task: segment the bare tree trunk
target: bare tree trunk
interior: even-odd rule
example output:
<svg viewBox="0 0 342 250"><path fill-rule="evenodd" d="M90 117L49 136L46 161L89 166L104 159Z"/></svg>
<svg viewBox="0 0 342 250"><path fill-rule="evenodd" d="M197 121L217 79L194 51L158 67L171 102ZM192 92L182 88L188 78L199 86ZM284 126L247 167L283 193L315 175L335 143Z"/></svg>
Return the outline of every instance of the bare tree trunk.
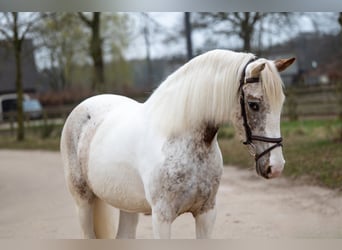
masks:
<svg viewBox="0 0 342 250"><path fill-rule="evenodd" d="M151 57L151 48L150 35L149 24L147 20L146 21L145 25L143 29L143 34L145 43L146 53L147 72L147 86L151 87L153 83L153 71Z"/></svg>
<svg viewBox="0 0 342 250"><path fill-rule="evenodd" d="M93 59L95 71L95 82L96 86L93 87L97 90L101 91L105 90L104 73L103 53L102 52L102 41L100 35L100 12L94 12L93 15L93 20L91 28L92 29L91 48L91 54Z"/></svg>
<svg viewBox="0 0 342 250"><path fill-rule="evenodd" d="M100 35L101 13L99 12L93 12L93 19L89 19L82 13L78 13L81 19L88 27L91 31L90 48L90 54L92 58L94 67L94 78L92 86L92 89L100 92L105 90L104 67L103 59L102 44L101 33Z"/></svg>
<svg viewBox="0 0 342 250"><path fill-rule="evenodd" d="M19 37L18 30L18 13L14 12L13 13L14 25L13 29L14 33L14 50L15 54L16 72L16 80L17 102L17 122L18 126L17 133L17 140L22 142L25 138L24 122L23 101L23 95L22 76L21 57L22 41Z"/></svg>
<svg viewBox="0 0 342 250"><path fill-rule="evenodd" d="M251 50L251 39L253 36L253 27L250 23L250 14L249 12L245 12L243 21L241 23L241 30L240 37L242 38L243 42L243 51L248 52L252 51Z"/></svg>
<svg viewBox="0 0 342 250"><path fill-rule="evenodd" d="M16 71L15 80L17 99L17 110L16 117L18 126L17 131L17 140L22 142L25 138L24 121L23 100L23 94L22 71L22 61L21 63L22 55L22 45L27 34L27 33L32 31L32 28L36 23L38 19L36 17L30 20L27 16L25 22L19 22L19 12L7 12L1 15L6 19L0 27L0 33L6 37L6 39L12 46L15 58Z"/></svg>
<svg viewBox="0 0 342 250"><path fill-rule="evenodd" d="M190 17L190 12L185 12L184 20L185 24L185 34L186 38L187 52L187 56L188 60L191 60L193 56L192 41L191 35L192 33Z"/></svg>

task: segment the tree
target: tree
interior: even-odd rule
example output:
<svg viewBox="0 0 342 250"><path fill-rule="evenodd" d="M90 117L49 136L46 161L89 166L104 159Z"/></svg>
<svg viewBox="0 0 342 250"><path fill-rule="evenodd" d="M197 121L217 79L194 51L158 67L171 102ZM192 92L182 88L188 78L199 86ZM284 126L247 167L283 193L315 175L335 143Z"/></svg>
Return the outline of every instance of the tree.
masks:
<svg viewBox="0 0 342 250"><path fill-rule="evenodd" d="M196 14L196 19L193 25L196 29L210 28L216 34L220 34L226 37L230 38L236 36L242 41L242 50L248 52L253 50L252 42L256 35L259 34L259 43L261 43L261 38L260 32L264 33L269 32L273 29L272 25L279 25L290 22L290 13L272 13L250 12L236 12L230 13L222 12L214 13L205 12ZM263 27L263 21L267 19L268 17L268 23L267 27Z"/></svg>
<svg viewBox="0 0 342 250"><path fill-rule="evenodd" d="M337 92L338 96L339 96L338 100L339 108L339 119L342 120L342 80L341 80L336 83ZM342 44L342 12L339 12L339 14L338 21L341 27L340 34L340 41ZM337 138L341 143L342 139L342 126L341 126L338 133L338 138Z"/></svg>
<svg viewBox="0 0 342 250"><path fill-rule="evenodd" d="M188 60L191 60L193 56L192 41L192 30L190 17L190 12L185 12L184 15L185 34L186 40L187 56Z"/></svg>
<svg viewBox="0 0 342 250"><path fill-rule="evenodd" d="M151 24L153 23L151 18L150 17L147 13L143 12L142 15L143 23L142 32L145 44L146 52L147 72L147 79L148 85L152 85L153 79L153 70L151 58Z"/></svg>
<svg viewBox="0 0 342 250"><path fill-rule="evenodd" d="M31 14L14 12L8 13L2 13L2 20L1 18L2 25L0 28L0 33L2 34L12 47L14 52L16 68L16 78L15 83L17 95L17 122L18 126L17 133L17 140L22 142L25 138L24 122L23 103L23 96L22 73L22 66L21 62L22 58L22 46L24 41L35 26L39 17L34 13Z"/></svg>
<svg viewBox="0 0 342 250"><path fill-rule="evenodd" d="M43 17L43 21L39 28L39 38L36 38L36 42L38 42L43 52L39 54L43 55L42 61L46 62L44 73L48 75L50 86L53 90L58 90L70 87L72 83L72 76L75 66L86 63L88 55L87 47L88 41L88 34L84 33L83 24L76 13L66 13L60 12L62 13L45 13L41 14Z"/></svg>
<svg viewBox="0 0 342 250"><path fill-rule="evenodd" d="M142 36L144 43L145 48L146 72L146 76L145 80L146 82L146 86L152 87L154 83L153 64L152 66L151 51L152 43L156 40L158 35L163 34L164 34L165 30L151 15L151 14L144 12L137 14L136 17L136 35L132 39L136 39Z"/></svg>
<svg viewBox="0 0 342 250"><path fill-rule="evenodd" d="M92 89L98 92L104 91L107 89L104 68L105 58L104 53L105 47L111 47L112 57L118 56L121 61L122 57L121 50L128 45L126 39L130 28L126 25L129 21L126 14L109 14L100 12L84 13L79 12L78 15L80 19L85 25L90 32L89 45L89 53L93 63L94 69L94 77L93 82ZM105 34L108 30L112 33L111 35ZM106 42L110 38L111 42Z"/></svg>
<svg viewBox="0 0 342 250"><path fill-rule="evenodd" d="M103 56L102 45L103 41L101 37L101 12L92 12L90 17L83 13L79 12L78 14L80 18L89 29L90 29L91 33L90 44L89 48L94 67L94 77L92 89L96 91L102 91L105 89L104 68Z"/></svg>
<svg viewBox="0 0 342 250"><path fill-rule="evenodd" d="M113 13L100 13L100 26L99 30L95 32L97 38L93 38L93 32L80 17L80 15L90 19L89 15L94 15L91 13L57 12L59 13L42 13L45 17L40 29L40 34L39 39L42 44L42 49L40 54L46 63L44 72L48 77L50 84L53 89L62 89L72 87L72 84L81 84L88 87L97 92L101 92L110 89L114 83L109 82L112 78L114 71L108 72L107 68L104 64L108 64L112 61L118 60L124 63L124 59L121 51L128 46L128 34L130 30L128 15L123 13L111 14ZM93 42L100 39L101 41L100 48L94 49L100 43ZM100 54L101 59L95 59L95 61L101 63L94 63L94 58ZM93 53L93 51L102 51L99 53ZM103 79L101 81L95 79Z"/></svg>

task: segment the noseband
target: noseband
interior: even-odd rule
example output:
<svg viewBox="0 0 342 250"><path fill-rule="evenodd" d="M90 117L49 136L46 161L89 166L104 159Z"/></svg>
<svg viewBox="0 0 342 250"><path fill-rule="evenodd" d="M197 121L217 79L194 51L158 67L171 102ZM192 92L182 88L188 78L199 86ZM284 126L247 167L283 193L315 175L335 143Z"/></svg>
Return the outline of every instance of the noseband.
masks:
<svg viewBox="0 0 342 250"><path fill-rule="evenodd" d="M245 104L245 95L243 89L243 85L245 84L252 83L256 83L260 81L260 78L258 77L245 78L247 65L256 60L256 58L252 58L245 66L243 69L242 74L240 80L240 87L239 85L240 95L241 115L243 119L243 124L245 131L246 136L246 140L243 144L252 146L255 151L255 146L252 141L259 141L271 143L275 143L274 145L268 148L261 153L257 155L256 151L254 155L256 163L262 156L263 156L268 153L275 148L281 146L282 148L282 137L278 138L271 138L262 136L252 135L251 129L248 123Z"/></svg>

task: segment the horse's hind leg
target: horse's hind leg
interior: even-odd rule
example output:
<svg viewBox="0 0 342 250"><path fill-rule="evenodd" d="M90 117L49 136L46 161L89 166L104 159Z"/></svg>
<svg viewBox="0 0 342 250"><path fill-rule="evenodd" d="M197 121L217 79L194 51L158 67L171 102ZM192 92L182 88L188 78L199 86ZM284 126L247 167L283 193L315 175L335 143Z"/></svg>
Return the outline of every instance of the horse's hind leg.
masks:
<svg viewBox="0 0 342 250"><path fill-rule="evenodd" d="M89 239L95 239L96 237L94 230L93 213L93 203L94 202L90 203L87 201L82 200L77 202L77 210L81 227L82 229L84 238Z"/></svg>
<svg viewBox="0 0 342 250"><path fill-rule="evenodd" d="M77 172L77 168L73 167L78 165L76 164L69 164L74 162L70 161L65 165L66 167L66 175L65 175L68 187L71 194L75 201L78 215L80 224L83 232L84 238L95 238L94 225L93 218L94 203L96 198L94 194L88 186L85 180L81 174Z"/></svg>
<svg viewBox="0 0 342 250"><path fill-rule="evenodd" d="M94 229L94 205L96 197L87 185L82 179L71 175L66 178L69 180L69 189L75 201L80 224L82 229L84 238L91 239L96 237Z"/></svg>
<svg viewBox="0 0 342 250"><path fill-rule="evenodd" d="M137 213L130 213L120 210L120 215L118 231L116 238L119 238L132 239L136 237L136 230L138 222L139 216L139 214Z"/></svg>

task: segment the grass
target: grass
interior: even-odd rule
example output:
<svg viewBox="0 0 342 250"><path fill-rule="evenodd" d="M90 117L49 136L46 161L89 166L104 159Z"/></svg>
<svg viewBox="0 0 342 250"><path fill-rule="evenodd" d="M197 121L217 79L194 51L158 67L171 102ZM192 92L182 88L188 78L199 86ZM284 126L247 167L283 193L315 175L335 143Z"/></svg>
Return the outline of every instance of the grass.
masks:
<svg viewBox="0 0 342 250"><path fill-rule="evenodd" d="M27 150L41 150L58 151L59 149L60 136L62 128L62 125L53 124L54 123L43 124L39 126L29 126L25 128L25 140L21 142L16 141L15 131L8 130L4 130L4 129L0 131L0 149Z"/></svg>
<svg viewBox="0 0 342 250"><path fill-rule="evenodd" d="M311 183L335 189L342 191L342 144L341 140L337 140L342 130L342 123L338 120L306 120L292 122L286 121L282 122L282 135L284 139L283 153L286 160L284 175L290 178L304 180ZM13 149L34 149L59 151L59 137L62 126L53 124L46 124L40 126L30 127L26 129L26 140L20 143L15 140L15 136L9 131L0 131L0 148ZM233 128L229 126L220 129L218 137L223 156L224 163L250 169L254 171L254 159L249 154L244 145L237 139Z"/></svg>
<svg viewBox="0 0 342 250"><path fill-rule="evenodd" d="M341 121L337 120L310 120L291 122L286 121L282 123L282 135L284 139L284 143L283 152L286 163L284 171L284 175L294 179L301 179L311 183L335 189L342 191L342 143L339 137L342 127ZM229 134L234 129L230 127L224 127L223 135L219 134L219 140L225 164L229 164L244 167L254 168L254 161L247 151L235 136L228 138L224 136L225 134Z"/></svg>
<svg viewBox="0 0 342 250"><path fill-rule="evenodd" d="M59 138L47 138L43 139L32 136L27 136L24 142L17 142L15 138L13 137L2 137L0 141L0 149L24 150L39 150L58 151L59 149Z"/></svg>

